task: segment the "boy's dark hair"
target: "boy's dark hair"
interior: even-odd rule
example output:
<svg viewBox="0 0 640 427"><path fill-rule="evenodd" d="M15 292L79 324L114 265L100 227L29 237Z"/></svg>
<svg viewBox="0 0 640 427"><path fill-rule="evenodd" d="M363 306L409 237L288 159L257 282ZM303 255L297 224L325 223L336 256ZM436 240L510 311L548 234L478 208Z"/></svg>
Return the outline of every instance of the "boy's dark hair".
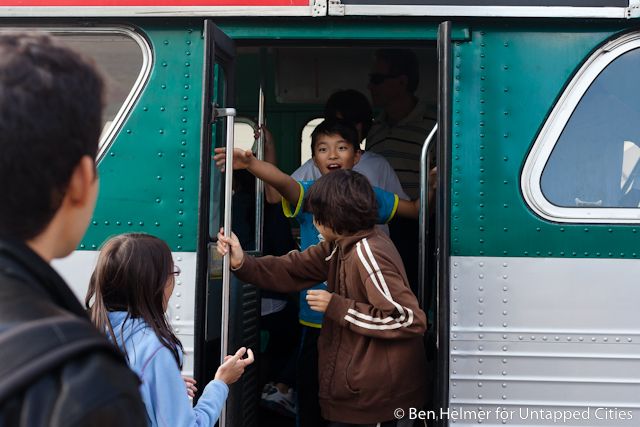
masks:
<svg viewBox="0 0 640 427"><path fill-rule="evenodd" d="M373 188L365 176L355 171L341 169L325 175L320 178L311 186L305 199L305 209L313 215L317 223L333 230L336 234L345 235L353 234L359 231L371 229L378 223L378 215L377 200Z"/></svg>
<svg viewBox="0 0 640 427"><path fill-rule="evenodd" d="M408 81L407 86L407 92L414 93L418 86L419 82L419 62L417 56L412 50L406 49L380 49L375 52L375 57L389 65L389 74L396 76L405 75Z"/></svg>
<svg viewBox="0 0 640 427"><path fill-rule="evenodd" d="M182 368L181 356L182 344L175 335L165 316L164 301L165 288L174 271L174 264L170 248L164 241L154 236L142 233L129 233L113 237L106 242L100 252L96 267L90 279L88 292L85 298L85 305L93 322L98 330L107 332L114 343L124 342L122 335L118 341L108 317L108 312L117 311L127 312L126 320L130 318L142 318L154 332L163 345L171 351L178 366Z"/></svg>
<svg viewBox="0 0 640 427"><path fill-rule="evenodd" d="M60 206L73 171L83 156L87 155L95 160L102 124L103 80L93 65L76 53L43 34L0 34L0 154L0 180L3 190L3 201L0 205L0 236L28 241L42 232L51 220Z"/></svg>
<svg viewBox="0 0 640 427"><path fill-rule="evenodd" d="M371 127L373 118L373 113L372 108L366 96L357 90L349 89L335 92L330 96L325 105L324 116L327 119L342 119L354 125L362 123L362 135L366 136Z"/></svg>
<svg viewBox="0 0 640 427"><path fill-rule="evenodd" d="M311 135L311 148L312 156L315 155L315 147L318 137L322 135L340 135L344 140L353 145L354 149L356 152L360 150L360 143L357 131L353 124L345 120L335 119L326 119L315 128Z"/></svg>

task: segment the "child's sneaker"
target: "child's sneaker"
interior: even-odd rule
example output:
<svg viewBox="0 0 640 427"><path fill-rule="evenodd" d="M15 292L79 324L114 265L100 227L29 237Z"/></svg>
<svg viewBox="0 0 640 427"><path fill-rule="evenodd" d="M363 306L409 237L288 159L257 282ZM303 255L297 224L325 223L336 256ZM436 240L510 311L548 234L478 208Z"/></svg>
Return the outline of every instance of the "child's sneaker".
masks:
<svg viewBox="0 0 640 427"><path fill-rule="evenodd" d="M272 392L278 391L273 382L270 382L265 384L261 393L261 399L265 399L268 395L274 393Z"/></svg>
<svg viewBox="0 0 640 427"><path fill-rule="evenodd" d="M262 396L261 404L267 408L281 415L294 418L296 413L295 399L291 388L285 393L280 392L276 387L273 387L266 396Z"/></svg>

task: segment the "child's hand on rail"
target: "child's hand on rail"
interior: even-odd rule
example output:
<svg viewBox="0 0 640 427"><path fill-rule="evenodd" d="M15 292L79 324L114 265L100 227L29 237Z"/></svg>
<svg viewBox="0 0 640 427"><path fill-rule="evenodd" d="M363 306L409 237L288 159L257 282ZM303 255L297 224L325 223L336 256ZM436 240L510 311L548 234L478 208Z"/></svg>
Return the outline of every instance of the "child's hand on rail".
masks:
<svg viewBox="0 0 640 427"><path fill-rule="evenodd" d="M244 259L244 252L236 235L232 232L230 237L225 237L223 228L221 228L217 236L217 250L220 255L224 256L230 252L230 265L233 270L237 269L242 266Z"/></svg>

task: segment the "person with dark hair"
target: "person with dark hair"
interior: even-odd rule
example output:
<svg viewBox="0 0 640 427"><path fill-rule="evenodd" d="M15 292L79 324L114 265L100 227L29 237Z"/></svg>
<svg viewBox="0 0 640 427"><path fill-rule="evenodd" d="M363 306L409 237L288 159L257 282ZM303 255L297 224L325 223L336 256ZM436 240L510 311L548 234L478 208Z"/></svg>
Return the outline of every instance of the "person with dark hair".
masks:
<svg viewBox="0 0 640 427"><path fill-rule="evenodd" d="M354 171L340 170L322 177L309 189L305 202L306 209L313 215L313 220L324 240L302 252L295 251L283 256L257 258L246 256L236 236L224 237L222 230L218 235L218 252L223 256L230 253L230 267L240 279L263 288L280 291L302 290L319 281L327 280L327 290L315 289L306 291L306 299L312 311L325 314L318 342L319 364L319 400L323 417L330 421L330 427L371 426L410 426L414 421L407 419L396 420L399 408L408 413L410 408L422 408L426 389L424 374L426 363L422 337L426 329L426 318L409 286L400 255L387 236L374 228L379 215L375 192L365 177Z"/></svg>
<svg viewBox="0 0 640 427"><path fill-rule="evenodd" d="M340 119L350 123L355 127L358 133L358 141L360 142L366 137L372 125L373 115L371 106L365 95L358 91L351 89L334 92L325 103L324 119ZM396 194L403 200L409 200L403 189L396 173L384 157L371 151L363 151L358 162L352 169L361 173L367 177L372 185ZM316 180L322 176L313 159L309 159L290 175L298 181ZM381 225L384 231L388 234L388 229L387 225ZM268 138L265 147L269 147Z"/></svg>
<svg viewBox="0 0 640 427"><path fill-rule="evenodd" d="M426 107L415 95L419 82L419 62L415 53L408 49L380 49L375 52L375 58L369 78L368 86L374 106L383 110L375 120L366 138L366 150L379 154L387 159L395 171L405 192L412 199L418 199L420 192L420 162L422 147L426 138L437 122L427 111ZM415 290L418 285L418 257L419 229L417 221L402 218L390 225L391 237L404 260L409 280ZM428 189L430 202L434 199L435 169L431 171L432 188Z"/></svg>
<svg viewBox="0 0 640 427"><path fill-rule="evenodd" d="M4 348L3 369L16 368L0 377L1 388L6 391L3 381L20 371L28 381L21 384L17 378L6 400L0 398L0 425L61 426L78 426L148 425L138 389L139 382L122 357L91 324L83 308L68 286L50 265L51 260L69 255L80 242L92 215L98 190L95 162L102 125L103 79L93 65L78 54L44 34L2 33L0 37L0 179L4 200L0 205L0 335L1 339L20 338L15 345ZM43 363L52 360L56 361L40 372ZM41 367L31 365L35 353Z"/></svg>
<svg viewBox="0 0 640 427"><path fill-rule="evenodd" d="M170 248L162 239L142 233L129 233L110 238L103 246L90 282L85 304L96 327L106 332L111 341L119 346L131 367L143 381L140 387L150 426L212 426L216 423L228 394L228 386L239 379L247 366L254 361L252 350L242 347L232 356L226 356L224 362L218 369L213 380L208 383L196 405L192 407L181 373L183 357L183 347L169 325L165 313L180 270L174 264ZM196 385L187 382L187 387ZM249 356L243 359L245 353Z"/></svg>
<svg viewBox="0 0 640 427"><path fill-rule="evenodd" d="M321 417L318 402L318 370L317 341L323 321L322 313L313 310L309 307L304 293L300 293L300 304L299 321L302 325L301 343L297 366L297 414L299 425L306 427L324 426L325 422ZM315 181L297 181L279 170L273 164L256 159L251 151L235 149L233 169L245 169L272 186L282 197L282 206L286 216L297 219L300 225L301 248L305 249L319 243L321 235L313 222L312 215L304 208L303 203L306 194L313 185ZM316 127L311 136L312 159L323 176L342 169L351 170L360 158L358 133L352 124L342 120L325 120ZM395 194L375 188L378 210L378 224L388 223L396 214L416 218L418 213L418 204L401 199ZM225 168L225 148L216 148L214 159L219 167ZM317 283L313 289L326 289L326 283Z"/></svg>
<svg viewBox="0 0 640 427"><path fill-rule="evenodd" d="M374 107L382 109L382 114L375 119L366 139L366 149L384 156L395 170L406 193L414 200L419 194L420 156L422 147L428 134L435 125L435 119L427 113L425 105L414 95L419 83L419 63L416 54L408 49L380 49L375 52L375 59L369 78L368 86Z"/></svg>

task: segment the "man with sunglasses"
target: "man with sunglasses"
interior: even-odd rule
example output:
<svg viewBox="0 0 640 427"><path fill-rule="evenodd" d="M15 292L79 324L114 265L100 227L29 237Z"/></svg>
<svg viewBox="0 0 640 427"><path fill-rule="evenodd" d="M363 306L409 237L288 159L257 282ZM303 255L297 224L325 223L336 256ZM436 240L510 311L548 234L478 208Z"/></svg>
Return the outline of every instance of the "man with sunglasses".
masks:
<svg viewBox="0 0 640 427"><path fill-rule="evenodd" d="M420 191L420 160L422 147L427 136L436 123L435 119L428 113L424 104L419 101L415 94L419 81L419 62L415 53L407 49L378 49L375 54L368 85L373 105L383 111L375 120L366 138L366 150L381 155L387 159L395 171L406 194L412 199L418 199ZM409 281L414 289L417 285L418 271L418 225L416 220L401 218L390 225L391 237L398 249L405 263Z"/></svg>

